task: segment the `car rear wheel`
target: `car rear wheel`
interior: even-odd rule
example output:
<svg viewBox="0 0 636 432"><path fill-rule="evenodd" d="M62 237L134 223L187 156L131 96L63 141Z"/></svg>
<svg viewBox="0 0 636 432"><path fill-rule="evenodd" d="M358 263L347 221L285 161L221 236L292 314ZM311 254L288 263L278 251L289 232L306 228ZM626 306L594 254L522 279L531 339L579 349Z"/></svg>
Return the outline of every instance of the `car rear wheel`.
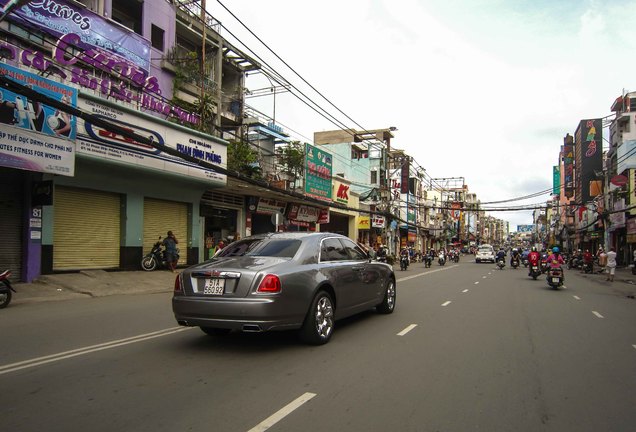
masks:
<svg viewBox="0 0 636 432"><path fill-rule="evenodd" d="M212 336L221 336L229 334L231 331L231 329L220 328L206 327L200 327L201 330L206 334Z"/></svg>
<svg viewBox="0 0 636 432"><path fill-rule="evenodd" d="M330 339L332 335L335 323L334 318L334 308L331 296L326 291L319 291L314 298L312 302L304 322L300 330L300 338L307 343L314 345L321 345L327 343Z"/></svg>
<svg viewBox="0 0 636 432"><path fill-rule="evenodd" d="M395 307L396 295L396 288L394 280L389 280L386 287L385 292L383 300L380 304L376 306L376 310L380 313L385 314L389 314L393 312Z"/></svg>

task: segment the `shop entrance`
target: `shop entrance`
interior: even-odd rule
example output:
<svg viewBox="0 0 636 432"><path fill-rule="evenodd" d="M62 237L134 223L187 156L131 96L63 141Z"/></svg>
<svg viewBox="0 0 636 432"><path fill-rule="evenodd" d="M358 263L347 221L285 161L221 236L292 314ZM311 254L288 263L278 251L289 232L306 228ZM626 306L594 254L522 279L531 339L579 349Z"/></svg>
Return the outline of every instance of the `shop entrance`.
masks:
<svg viewBox="0 0 636 432"><path fill-rule="evenodd" d="M214 207L206 205L201 205L201 216L205 218L204 228L206 259L210 258L210 250L214 251L220 240L227 244L237 239L238 234L237 229L238 210Z"/></svg>

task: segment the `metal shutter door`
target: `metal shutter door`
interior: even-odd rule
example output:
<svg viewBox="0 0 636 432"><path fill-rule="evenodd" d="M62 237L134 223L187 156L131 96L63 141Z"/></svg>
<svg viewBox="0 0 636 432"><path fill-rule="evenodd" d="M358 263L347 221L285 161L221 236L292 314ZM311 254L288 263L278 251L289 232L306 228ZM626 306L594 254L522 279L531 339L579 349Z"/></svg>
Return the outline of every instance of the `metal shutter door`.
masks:
<svg viewBox="0 0 636 432"><path fill-rule="evenodd" d="M188 218L188 205L184 203L145 198L144 203L144 208L143 253L145 254L149 252L159 236L165 238L168 231L172 231L179 242L177 246L180 250L179 264L187 264L187 258Z"/></svg>
<svg viewBox="0 0 636 432"><path fill-rule="evenodd" d="M120 195L90 190L56 187L54 198L54 245L53 270L69 270L111 268L117 268L120 264L120 211L121 200Z"/></svg>
<svg viewBox="0 0 636 432"><path fill-rule="evenodd" d="M21 279L22 263L22 246L23 224L22 212L23 206L23 177L19 171L0 168L0 207L0 249L0 272L8 269L12 271L11 281L17 281Z"/></svg>

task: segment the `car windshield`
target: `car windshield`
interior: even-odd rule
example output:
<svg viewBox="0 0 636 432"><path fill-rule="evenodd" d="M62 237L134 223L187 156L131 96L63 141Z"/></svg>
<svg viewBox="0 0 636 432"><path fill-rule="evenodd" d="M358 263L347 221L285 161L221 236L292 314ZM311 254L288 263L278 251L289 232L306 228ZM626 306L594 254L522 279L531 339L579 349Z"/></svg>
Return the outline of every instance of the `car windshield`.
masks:
<svg viewBox="0 0 636 432"><path fill-rule="evenodd" d="M301 244L301 240L289 239L246 239L231 244L219 252L218 257L251 256L264 256L273 257L292 258L298 250Z"/></svg>
<svg viewBox="0 0 636 432"><path fill-rule="evenodd" d="M485 248L479 248L479 252L482 253L488 253L493 252L493 249L492 249L488 247L483 247Z"/></svg>

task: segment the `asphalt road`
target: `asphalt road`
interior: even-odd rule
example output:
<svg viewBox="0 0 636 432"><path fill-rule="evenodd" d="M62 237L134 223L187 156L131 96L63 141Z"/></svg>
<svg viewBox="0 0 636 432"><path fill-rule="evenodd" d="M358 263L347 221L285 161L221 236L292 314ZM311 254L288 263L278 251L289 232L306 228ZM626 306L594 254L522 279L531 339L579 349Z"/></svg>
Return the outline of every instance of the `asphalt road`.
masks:
<svg viewBox="0 0 636 432"><path fill-rule="evenodd" d="M0 311L0 407L0 431L264 431L532 431L636 431L636 301L620 295L599 277L566 272L566 289L551 291L544 280L532 281L523 269L498 271L490 264L463 263L427 269L415 263L405 272L398 270L398 295L396 311L388 316L368 312L339 323L330 344L318 347L301 345L293 333L233 334L219 338L208 337L197 329L178 328L171 314L169 294L129 295L22 305Z"/></svg>

